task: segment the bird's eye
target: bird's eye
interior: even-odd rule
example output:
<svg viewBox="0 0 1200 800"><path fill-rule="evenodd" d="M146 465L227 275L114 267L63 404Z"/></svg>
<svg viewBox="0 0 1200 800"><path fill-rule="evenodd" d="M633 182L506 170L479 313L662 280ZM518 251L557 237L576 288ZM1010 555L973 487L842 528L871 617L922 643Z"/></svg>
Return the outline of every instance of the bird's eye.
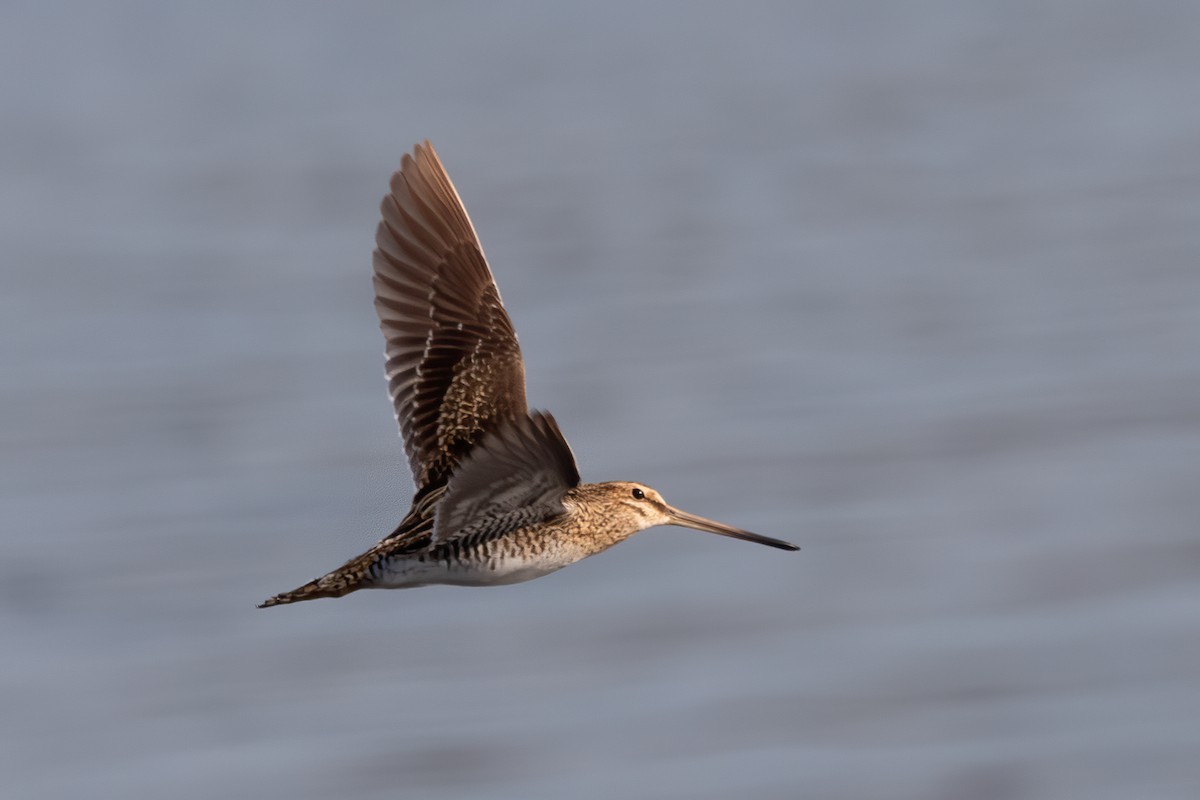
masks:
<svg viewBox="0 0 1200 800"><path fill-rule="evenodd" d="M631 493L633 498L636 500L643 500L645 497L643 490L637 487L633 488Z"/></svg>

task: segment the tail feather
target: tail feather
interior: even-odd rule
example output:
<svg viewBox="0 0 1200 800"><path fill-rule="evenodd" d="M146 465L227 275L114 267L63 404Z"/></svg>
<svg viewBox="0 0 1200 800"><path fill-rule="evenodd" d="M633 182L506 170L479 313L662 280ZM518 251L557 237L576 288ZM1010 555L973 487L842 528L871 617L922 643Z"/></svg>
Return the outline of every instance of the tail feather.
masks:
<svg viewBox="0 0 1200 800"><path fill-rule="evenodd" d="M257 606L259 608L268 608L273 606L287 604L326 597L338 597L347 592L332 592L322 589L319 585L319 581L314 580L294 590L275 595Z"/></svg>
<svg viewBox="0 0 1200 800"><path fill-rule="evenodd" d="M358 589L371 586L374 581L374 570L379 561L393 551L410 546L408 539L388 538L378 543L368 551L351 559L337 569L309 582L294 590L275 595L258 606L263 608L321 598L333 598L343 596Z"/></svg>
<svg viewBox="0 0 1200 800"><path fill-rule="evenodd" d="M311 581L293 590L275 595L257 606L263 608L322 598L334 598L339 597L361 588L362 584L360 580L354 580L341 569Z"/></svg>

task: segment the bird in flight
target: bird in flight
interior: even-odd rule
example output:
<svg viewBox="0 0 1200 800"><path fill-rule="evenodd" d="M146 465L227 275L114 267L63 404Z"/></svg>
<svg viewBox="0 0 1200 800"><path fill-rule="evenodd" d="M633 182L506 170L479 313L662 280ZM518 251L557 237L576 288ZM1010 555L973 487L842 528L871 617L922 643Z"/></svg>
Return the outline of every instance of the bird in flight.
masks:
<svg viewBox="0 0 1200 800"><path fill-rule="evenodd" d="M677 525L792 551L797 546L693 515L668 505L657 491L636 482L581 483L573 455L551 414L527 408L523 362L515 333L466 210L429 141L404 155L383 202L373 258L375 305L384 337L388 388L417 489L409 512L392 533L342 566L291 591L274 595L259 608L347 594L365 588L406 588L437 584L476 586L511 584L540 577L615 545L639 531L658 525Z"/></svg>

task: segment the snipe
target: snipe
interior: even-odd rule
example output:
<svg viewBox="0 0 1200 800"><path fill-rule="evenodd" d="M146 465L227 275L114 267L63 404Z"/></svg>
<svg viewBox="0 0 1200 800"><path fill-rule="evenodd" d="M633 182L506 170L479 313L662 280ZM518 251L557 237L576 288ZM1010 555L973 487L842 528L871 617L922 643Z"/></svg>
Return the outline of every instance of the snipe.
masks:
<svg viewBox="0 0 1200 800"><path fill-rule="evenodd" d="M582 485L572 453L551 415L527 409L523 364L516 336L465 208L428 140L404 158L383 201L374 254L375 305L386 342L386 378L417 489L410 511L391 535L337 569L294 590L271 597L259 607L341 595L363 588L406 588L432 584L491 585L514 583L542 576L608 548L643 529L659 525L678 525L788 550L799 549L791 544L685 513L668 505L654 489L626 481Z"/></svg>

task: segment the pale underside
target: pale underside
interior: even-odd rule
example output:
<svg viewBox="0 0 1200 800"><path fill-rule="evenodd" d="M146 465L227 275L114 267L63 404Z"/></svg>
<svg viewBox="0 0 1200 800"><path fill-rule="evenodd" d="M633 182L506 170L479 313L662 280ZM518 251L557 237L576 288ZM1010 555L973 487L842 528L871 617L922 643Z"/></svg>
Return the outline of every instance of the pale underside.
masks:
<svg viewBox="0 0 1200 800"><path fill-rule="evenodd" d="M538 551L515 554L504 554L498 547L490 554L481 552L471 559L462 561L438 557L432 553L389 559L382 563L377 578L362 588L413 588L437 584L480 587L506 585L528 581L554 572L591 554L575 546L574 541L551 535L545 548Z"/></svg>

